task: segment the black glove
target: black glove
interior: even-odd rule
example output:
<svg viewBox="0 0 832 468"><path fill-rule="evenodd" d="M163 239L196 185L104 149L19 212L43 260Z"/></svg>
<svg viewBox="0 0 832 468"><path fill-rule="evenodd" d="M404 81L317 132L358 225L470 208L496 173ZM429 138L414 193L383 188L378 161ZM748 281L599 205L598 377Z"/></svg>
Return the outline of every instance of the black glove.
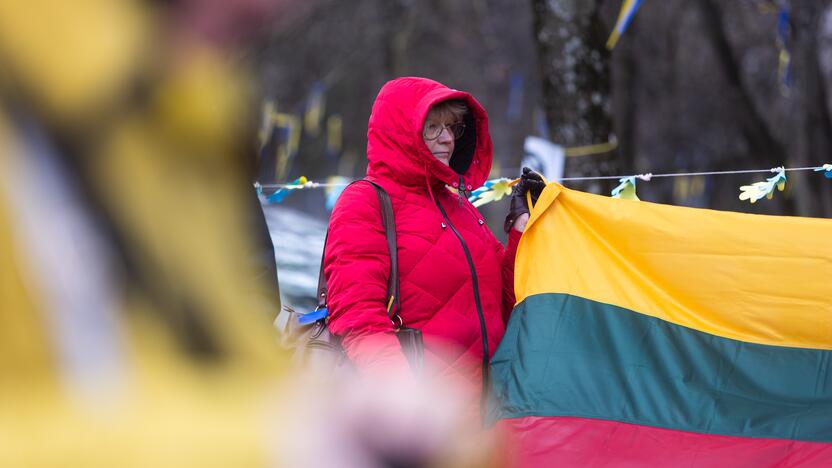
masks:
<svg viewBox="0 0 832 468"><path fill-rule="evenodd" d="M508 233L512 227L515 221L520 215L530 212L526 195L528 192L531 196L532 204L536 202L542 191L546 185L541 175L527 167L523 167L520 181L513 187L512 192L509 212L505 220L504 227L505 232Z"/></svg>

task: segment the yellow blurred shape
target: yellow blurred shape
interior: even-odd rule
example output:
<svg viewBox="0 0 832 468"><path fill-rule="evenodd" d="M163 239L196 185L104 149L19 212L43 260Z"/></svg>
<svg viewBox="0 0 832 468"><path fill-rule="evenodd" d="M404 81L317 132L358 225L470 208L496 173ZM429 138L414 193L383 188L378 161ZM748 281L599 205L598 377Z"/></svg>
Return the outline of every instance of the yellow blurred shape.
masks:
<svg viewBox="0 0 832 468"><path fill-rule="evenodd" d="M5 0L0 3L0 60L16 84L38 106L66 121L110 101L115 96L125 91L124 87L133 83L126 78L136 72L137 56L141 55L151 32L147 17L136 2L104 0Z"/></svg>
<svg viewBox="0 0 832 468"><path fill-rule="evenodd" d="M39 316L35 298L38 293L30 288L20 261L20 251L16 240L12 233L12 222L8 206L0 191L0 325L0 389L11 385L22 386L33 383L43 383L55 374L43 322ZM8 170L7 163L10 153L19 150L14 145L14 139L0 113L0 171Z"/></svg>

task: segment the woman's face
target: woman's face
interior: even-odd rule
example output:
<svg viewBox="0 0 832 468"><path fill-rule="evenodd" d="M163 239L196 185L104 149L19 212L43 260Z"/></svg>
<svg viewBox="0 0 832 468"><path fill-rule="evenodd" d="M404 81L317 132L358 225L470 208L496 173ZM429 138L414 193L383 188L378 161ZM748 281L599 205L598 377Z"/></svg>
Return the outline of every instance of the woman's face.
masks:
<svg viewBox="0 0 832 468"><path fill-rule="evenodd" d="M426 118L423 129L423 135L425 143L432 154L441 162L447 166L453 153L455 144L455 138L450 125L457 123L450 115L442 119L434 110L431 110ZM431 139L429 138L439 132L438 137Z"/></svg>

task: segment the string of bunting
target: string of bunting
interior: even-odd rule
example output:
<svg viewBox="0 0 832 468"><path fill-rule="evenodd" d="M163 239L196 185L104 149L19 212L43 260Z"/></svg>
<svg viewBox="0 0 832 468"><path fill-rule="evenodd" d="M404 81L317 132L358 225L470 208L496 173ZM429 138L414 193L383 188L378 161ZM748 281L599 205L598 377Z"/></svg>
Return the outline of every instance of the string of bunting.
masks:
<svg viewBox="0 0 832 468"><path fill-rule="evenodd" d="M778 76L782 94L787 94L791 86L791 72L790 35L791 31L788 6L784 3L779 9L778 14L776 43L778 50Z"/></svg>
<svg viewBox="0 0 832 468"><path fill-rule="evenodd" d="M747 200L753 203L763 198L772 199L775 190L784 191L786 182L785 168L780 167L774 176L766 179L766 181L756 182L750 185L741 186L739 200Z"/></svg>
<svg viewBox="0 0 832 468"><path fill-rule="evenodd" d="M787 180L786 171L805 171L812 170L816 172L823 171L825 178L832 179L832 164L823 164L823 166L790 168L779 167L770 169L726 171L697 172L662 174L644 174L621 177L615 176L563 178L564 181L611 179L618 177L620 184L612 190L611 195L615 198L638 200L636 193L636 180L650 181L654 177L684 177L752 173L772 172L776 174L764 181L755 182L750 185L744 185L740 187L739 200L747 200L752 204L763 198L772 199L775 191L783 191Z"/></svg>
<svg viewBox="0 0 832 468"><path fill-rule="evenodd" d="M630 24L641 3L641 0L625 0L622 4L616 23L607 41L606 46L608 50L612 50L615 46Z"/></svg>
<svg viewBox="0 0 832 468"><path fill-rule="evenodd" d="M654 178L667 177L685 177L734 174L759 173L775 173L772 177L740 187L739 199L753 203L763 198L771 199L776 191L784 191L787 180L786 171L809 171L822 172L827 179L832 179L832 164L828 163L820 166L788 168L782 167L767 169L651 174L653 173L622 176L594 176L561 178L560 182L618 179L620 183L611 192L611 197L624 199L637 200L636 185L638 180L649 181ZM259 196L263 197L266 203L280 203L290 194L298 190L324 188L327 193L327 208L331 210L336 199L351 180L341 176L330 176L325 183L314 182L302 176L289 183L283 184L262 184L255 182L254 186ZM468 199L476 207L499 200L511 194L512 187L520 180L501 177L486 181L482 186L472 191ZM276 189L272 194L264 195L264 189Z"/></svg>

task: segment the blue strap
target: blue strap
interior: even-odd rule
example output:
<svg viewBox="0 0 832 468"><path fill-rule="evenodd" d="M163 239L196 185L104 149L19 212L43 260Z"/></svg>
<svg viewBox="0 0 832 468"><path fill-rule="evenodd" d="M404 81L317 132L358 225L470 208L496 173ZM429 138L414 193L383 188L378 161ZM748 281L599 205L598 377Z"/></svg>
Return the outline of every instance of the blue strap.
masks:
<svg viewBox="0 0 832 468"><path fill-rule="evenodd" d="M328 316L328 308L322 308L305 314L298 314L298 323L302 325L315 322Z"/></svg>

